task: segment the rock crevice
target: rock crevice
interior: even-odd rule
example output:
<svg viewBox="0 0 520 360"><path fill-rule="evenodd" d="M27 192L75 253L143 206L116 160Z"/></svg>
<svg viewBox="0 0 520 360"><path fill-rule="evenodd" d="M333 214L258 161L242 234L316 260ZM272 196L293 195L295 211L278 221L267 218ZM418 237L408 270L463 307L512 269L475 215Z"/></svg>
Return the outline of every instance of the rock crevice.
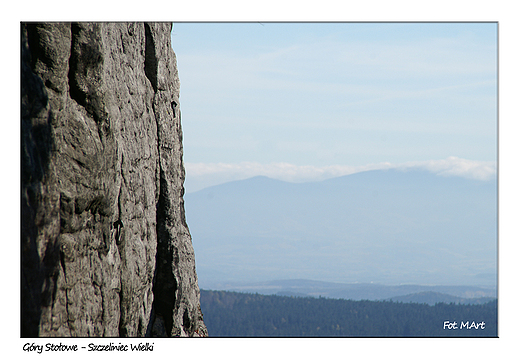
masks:
<svg viewBox="0 0 520 360"><path fill-rule="evenodd" d="M179 105L179 82L175 55L171 46L171 23L22 23L21 28L21 148L21 158L22 336L207 336L199 304L199 295L191 237L184 216L184 173Z"/></svg>

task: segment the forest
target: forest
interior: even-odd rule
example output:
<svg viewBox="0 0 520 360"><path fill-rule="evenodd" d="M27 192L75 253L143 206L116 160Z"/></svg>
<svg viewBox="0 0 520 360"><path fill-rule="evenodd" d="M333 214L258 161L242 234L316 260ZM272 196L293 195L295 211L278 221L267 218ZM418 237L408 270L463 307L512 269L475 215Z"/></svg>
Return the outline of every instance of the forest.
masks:
<svg viewBox="0 0 520 360"><path fill-rule="evenodd" d="M497 337L497 300L475 305L438 303L434 305L388 301L348 300L340 299L251 294L238 292L201 290L201 306L205 322L210 337Z"/></svg>

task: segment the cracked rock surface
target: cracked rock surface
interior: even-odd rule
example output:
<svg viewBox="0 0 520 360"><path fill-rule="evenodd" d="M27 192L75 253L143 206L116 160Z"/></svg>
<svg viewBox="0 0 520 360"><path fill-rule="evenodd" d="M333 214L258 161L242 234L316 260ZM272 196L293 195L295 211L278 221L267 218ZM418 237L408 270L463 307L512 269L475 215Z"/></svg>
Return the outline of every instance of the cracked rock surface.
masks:
<svg viewBox="0 0 520 360"><path fill-rule="evenodd" d="M21 287L21 336L72 336L80 337L99 336L132 337L149 336L208 336L201 314L193 248L184 213L184 173L179 101L179 81L175 55L171 46L171 23L21 23L21 30Z"/></svg>

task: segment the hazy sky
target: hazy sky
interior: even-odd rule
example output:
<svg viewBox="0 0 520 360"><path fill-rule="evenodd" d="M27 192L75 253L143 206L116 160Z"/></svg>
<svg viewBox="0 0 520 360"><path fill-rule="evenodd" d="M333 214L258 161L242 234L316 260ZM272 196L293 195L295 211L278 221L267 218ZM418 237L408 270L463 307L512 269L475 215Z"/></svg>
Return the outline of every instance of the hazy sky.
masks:
<svg viewBox="0 0 520 360"><path fill-rule="evenodd" d="M412 163L484 178L496 170L497 127L497 23L175 23L171 40L176 53L181 83L181 106L184 137L184 159L187 173L186 186L188 192L220 182L258 175L293 181L306 181L341 175L370 168L387 167Z"/></svg>

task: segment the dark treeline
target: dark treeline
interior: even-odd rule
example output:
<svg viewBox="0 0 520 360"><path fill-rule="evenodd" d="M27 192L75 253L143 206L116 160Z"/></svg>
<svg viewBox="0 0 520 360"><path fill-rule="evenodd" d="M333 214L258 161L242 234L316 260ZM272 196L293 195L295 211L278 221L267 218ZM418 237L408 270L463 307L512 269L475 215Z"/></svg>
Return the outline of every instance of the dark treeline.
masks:
<svg viewBox="0 0 520 360"><path fill-rule="evenodd" d="M338 299L250 294L234 292L201 290L201 305L209 336L224 337L243 337L256 336L260 337L283 336L298 337L302 336L319 337L351 336L372 337L400 337L404 336L421 337L497 337L497 300L481 305L469 305L440 303L433 305L384 301L358 301ZM445 328L445 321L451 322L452 329Z"/></svg>

